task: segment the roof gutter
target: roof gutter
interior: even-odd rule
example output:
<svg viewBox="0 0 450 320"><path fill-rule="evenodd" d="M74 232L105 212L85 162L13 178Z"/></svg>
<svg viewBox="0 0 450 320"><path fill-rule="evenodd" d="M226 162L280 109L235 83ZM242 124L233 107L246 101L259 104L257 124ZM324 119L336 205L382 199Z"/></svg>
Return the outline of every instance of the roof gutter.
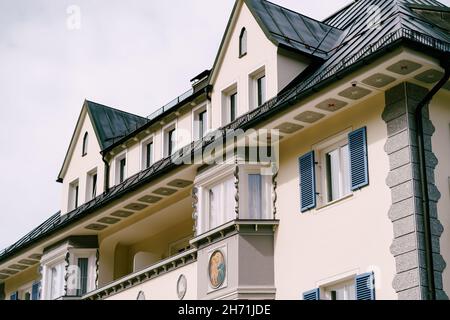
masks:
<svg viewBox="0 0 450 320"><path fill-rule="evenodd" d="M421 205L423 210L424 224L425 250L427 281L428 290L427 293L427 300L436 300L436 289L434 272L433 253L432 238L430 214L430 205L426 159L423 119L423 111L440 89L446 84L450 77L450 56L447 52L441 59L441 66L445 69L445 73L442 79L429 92L417 106L415 110L416 136L416 142L418 147L419 159L420 182L422 201Z"/></svg>

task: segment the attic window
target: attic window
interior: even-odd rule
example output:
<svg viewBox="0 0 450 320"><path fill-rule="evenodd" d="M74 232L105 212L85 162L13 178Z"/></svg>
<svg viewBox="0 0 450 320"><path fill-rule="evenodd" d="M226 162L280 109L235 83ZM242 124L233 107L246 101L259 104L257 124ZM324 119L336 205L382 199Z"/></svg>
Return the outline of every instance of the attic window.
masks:
<svg viewBox="0 0 450 320"><path fill-rule="evenodd" d="M239 39L239 56L240 58L246 55L247 53L247 32L245 27L243 28L242 28Z"/></svg>
<svg viewBox="0 0 450 320"><path fill-rule="evenodd" d="M86 132L83 138L82 153L82 155L83 157L87 155L88 143L88 133Z"/></svg>

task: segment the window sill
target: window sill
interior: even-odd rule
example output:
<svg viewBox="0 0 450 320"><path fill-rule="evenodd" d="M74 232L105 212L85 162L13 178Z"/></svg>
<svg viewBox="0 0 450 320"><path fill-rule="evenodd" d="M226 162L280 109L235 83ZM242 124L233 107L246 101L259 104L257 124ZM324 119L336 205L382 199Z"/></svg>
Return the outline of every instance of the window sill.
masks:
<svg viewBox="0 0 450 320"><path fill-rule="evenodd" d="M316 211L320 211L333 206L340 203L345 201L354 197L354 193L350 193L350 194L341 198L325 204L317 207Z"/></svg>

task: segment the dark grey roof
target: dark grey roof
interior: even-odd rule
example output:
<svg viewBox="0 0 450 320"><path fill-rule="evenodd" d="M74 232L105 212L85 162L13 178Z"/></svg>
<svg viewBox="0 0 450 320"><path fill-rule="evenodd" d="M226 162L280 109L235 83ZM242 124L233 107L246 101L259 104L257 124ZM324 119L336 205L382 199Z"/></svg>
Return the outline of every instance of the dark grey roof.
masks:
<svg viewBox="0 0 450 320"><path fill-rule="evenodd" d="M99 140L101 149L103 150L112 145L116 141L122 138L145 124L149 121L147 118L142 117L126 112L86 100L88 111L90 115Z"/></svg>
<svg viewBox="0 0 450 320"><path fill-rule="evenodd" d="M328 83L362 65L366 64L385 52L387 48L402 44L415 46L430 54L450 54L450 35L444 33L437 27L422 19L409 8L408 4L443 6L439 2L428 0L360 0L341 10L326 21L331 25L345 29L345 38L340 47L336 49L329 59L305 76L297 78L289 90L270 100L260 107L242 116L235 121L220 130L224 135L229 129L248 128L293 105L302 98L314 93ZM0 253L0 263L6 260L35 241L49 236L59 230L76 222L124 195L135 190L177 167L169 157L156 163L148 169L137 174L98 197L75 210L63 216L55 215L40 227L35 230L12 246ZM382 20L381 29L367 29L367 7L374 4L380 6ZM214 139L209 138L193 143L185 149L184 155L189 156L197 150L213 143Z"/></svg>
<svg viewBox="0 0 450 320"><path fill-rule="evenodd" d="M246 0L245 2L263 30L268 38L278 46L283 46L309 55L318 57L323 59L327 57L328 52L338 45L343 31L335 27L331 26L298 13L265 0Z"/></svg>

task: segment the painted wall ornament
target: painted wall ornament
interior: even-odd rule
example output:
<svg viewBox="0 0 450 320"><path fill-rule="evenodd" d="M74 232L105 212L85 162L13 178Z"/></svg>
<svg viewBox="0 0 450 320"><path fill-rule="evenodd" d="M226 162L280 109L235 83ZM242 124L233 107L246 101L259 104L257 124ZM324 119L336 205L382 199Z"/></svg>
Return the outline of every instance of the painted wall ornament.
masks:
<svg viewBox="0 0 450 320"><path fill-rule="evenodd" d="M225 258L221 250L216 250L211 256L209 262L208 269L210 284L212 288L217 289L221 287L224 284L226 276L226 263Z"/></svg>
<svg viewBox="0 0 450 320"><path fill-rule="evenodd" d="M183 300L186 294L187 290L187 280L185 276L184 275L180 275L177 282L177 294L179 299L182 300Z"/></svg>

